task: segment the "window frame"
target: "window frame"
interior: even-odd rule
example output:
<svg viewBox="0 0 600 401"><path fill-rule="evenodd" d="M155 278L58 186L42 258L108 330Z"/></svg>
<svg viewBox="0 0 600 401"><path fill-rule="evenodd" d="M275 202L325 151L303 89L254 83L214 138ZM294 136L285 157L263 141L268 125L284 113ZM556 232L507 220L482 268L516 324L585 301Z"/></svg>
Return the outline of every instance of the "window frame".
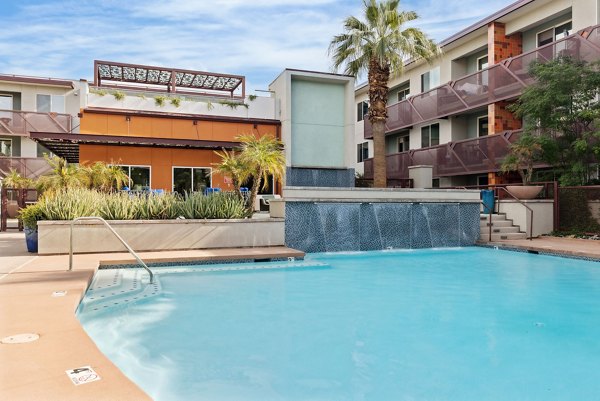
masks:
<svg viewBox="0 0 600 401"><path fill-rule="evenodd" d="M403 85L401 89L400 88L397 94L397 102L402 102L400 101L407 100L410 96L410 85L405 85L407 84ZM401 98L400 94L404 94L403 98Z"/></svg>
<svg viewBox="0 0 600 401"><path fill-rule="evenodd" d="M368 140L363 142L357 144L357 163L363 163L365 160L369 158L369 144ZM366 152L366 158L365 155L365 150Z"/></svg>
<svg viewBox="0 0 600 401"><path fill-rule="evenodd" d="M440 86L441 82L441 71L440 66L435 66L437 67L432 68L421 75L421 93L423 93ZM437 73L437 82L438 83L432 84L432 78L431 80L432 72L436 71ZM424 87L424 78L426 74L428 76L429 86L426 90Z"/></svg>
<svg viewBox="0 0 600 401"><path fill-rule="evenodd" d="M481 71L482 71L489 67L489 62L488 55L484 55L486 56L482 56L476 59L476 67L478 72ZM486 66L482 68L480 68L480 60L485 59L483 58L487 59Z"/></svg>
<svg viewBox="0 0 600 401"><path fill-rule="evenodd" d="M357 109L356 107L357 113L357 117L356 122L364 121L366 116L368 116L369 106L368 100L364 100L362 101L357 103ZM359 107L360 109L360 114L359 111ZM366 109L365 111L365 107L366 105ZM362 106L362 107L359 106L363 105Z"/></svg>
<svg viewBox="0 0 600 401"><path fill-rule="evenodd" d="M15 138L5 137L0 137L0 141L10 141L10 155L4 155L4 154L0 152L0 157L13 157L13 151L14 147L13 146L13 142ZM1 147L0 149L1 151Z"/></svg>
<svg viewBox="0 0 600 401"><path fill-rule="evenodd" d="M404 135L398 136L397 141L397 145L396 150L397 148L397 153L401 153L406 152L410 150L410 134L406 134ZM404 150L401 151L400 148L401 143L402 145L406 142L408 149ZM405 138L409 139L406 141L402 140Z"/></svg>
<svg viewBox="0 0 600 401"><path fill-rule="evenodd" d="M478 138L483 137L489 135L489 119L488 115L484 115L477 117L477 136ZM480 126L480 120L484 118L488 120L488 130L482 135L480 131L479 132Z"/></svg>
<svg viewBox="0 0 600 401"><path fill-rule="evenodd" d="M49 96L50 98L50 111L48 112L58 113L62 113L60 114L66 113L66 97L63 93L63 95L50 94L46 93L36 93L36 112L39 112L38 96ZM61 97L62 99L62 104L63 108L61 109L64 111L54 111L54 98L57 97Z"/></svg>
<svg viewBox="0 0 600 401"><path fill-rule="evenodd" d="M573 31L573 21L574 20L571 19L564 21L553 26L547 28L541 31L536 32L536 48L538 48L544 46L548 44L556 41L562 39L562 38L557 39L556 36L556 28L571 23L571 28L570 32L567 36L571 35ZM540 34L547 32L547 31L552 30L552 41L542 45L539 44L539 38Z"/></svg>
<svg viewBox="0 0 600 401"><path fill-rule="evenodd" d="M191 175L191 189L195 188L194 187L194 178L193 169L200 169L209 170L210 186L208 187L213 188L213 168L211 167L199 166L180 166L174 165L173 167L172 165L171 178L171 191L176 193L175 188L174 178L175 179L174 171L176 168L183 169L188 169L192 170Z"/></svg>
<svg viewBox="0 0 600 401"><path fill-rule="evenodd" d="M427 148L437 146L441 145L440 144L440 132L441 132L439 123L435 123L424 126L421 127L421 148ZM432 144L431 128L436 125L438 126L437 131L438 129L438 143L436 144ZM428 130L428 144L427 146L423 146L423 130L427 128Z"/></svg>
<svg viewBox="0 0 600 401"><path fill-rule="evenodd" d="M111 166L126 167L128 168L127 173L128 178L129 178L127 187L131 190L132 190L131 168L133 167L142 168L148 168L149 172L149 186L148 184L149 189L152 189L152 167L151 165L147 165L125 164L120 164L116 163L114 164L110 164Z"/></svg>

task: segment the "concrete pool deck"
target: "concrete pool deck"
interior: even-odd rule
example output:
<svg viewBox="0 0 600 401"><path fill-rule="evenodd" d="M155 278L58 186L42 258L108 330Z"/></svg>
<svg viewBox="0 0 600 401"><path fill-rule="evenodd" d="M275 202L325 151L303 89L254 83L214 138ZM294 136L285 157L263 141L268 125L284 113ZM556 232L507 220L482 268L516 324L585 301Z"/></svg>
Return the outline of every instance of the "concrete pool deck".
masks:
<svg viewBox="0 0 600 401"><path fill-rule="evenodd" d="M35 333L40 335L39 341L23 344L0 344L0 400L150 400L148 396L124 375L108 358L104 356L84 331L75 315L75 311L87 287L100 263L131 263L134 259L127 253L76 255L74 259L74 272L67 272L68 255L39 256L26 253L23 233L0 233L0 339L20 333ZM194 251L146 252L139 254L147 262L162 262L166 260L202 260L208 258L270 258L300 256L304 253L282 247L266 248ZM600 241L566 238L542 237L533 240L501 241L492 245L591 257L600 259ZM100 375L101 380L77 386L69 380L64 371L89 365ZM53 291L67 291L66 296L52 297Z"/></svg>
<svg viewBox="0 0 600 401"><path fill-rule="evenodd" d="M146 400L150 399L141 389L127 378L108 358L103 355L83 329L75 315L75 311L100 263L131 263L135 260L127 253L74 255L74 271L66 271L68 264L68 255L39 256L26 253L23 233L0 233L0 339L18 334L29 333L39 334L39 340L22 344L0 344L0 399L5 400ZM217 249L192 251L146 252L140 253L140 257L146 262L184 261L214 259L221 260L230 259L302 257L305 253L284 247ZM102 379L77 386L70 381L65 371L90 365ZM67 291L65 296L53 296L54 291Z"/></svg>

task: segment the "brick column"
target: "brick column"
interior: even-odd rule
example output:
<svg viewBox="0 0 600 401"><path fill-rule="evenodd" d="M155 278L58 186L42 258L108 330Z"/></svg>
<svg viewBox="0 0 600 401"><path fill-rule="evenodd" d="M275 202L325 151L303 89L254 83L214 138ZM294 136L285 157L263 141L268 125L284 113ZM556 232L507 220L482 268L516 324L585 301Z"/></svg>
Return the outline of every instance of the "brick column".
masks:
<svg viewBox="0 0 600 401"><path fill-rule="evenodd" d="M488 24L488 61L489 65L496 64L508 58L521 54L523 50L521 33L516 33L510 36L506 36L505 24L495 21ZM488 134L491 135L501 133L508 130L515 130L523 128L521 120L515 117L506 107L511 103L506 101L502 101L488 105ZM498 174L492 172L488 173L488 184L499 184L505 181L505 177L496 175ZM493 77L490 75L490 86L493 86Z"/></svg>

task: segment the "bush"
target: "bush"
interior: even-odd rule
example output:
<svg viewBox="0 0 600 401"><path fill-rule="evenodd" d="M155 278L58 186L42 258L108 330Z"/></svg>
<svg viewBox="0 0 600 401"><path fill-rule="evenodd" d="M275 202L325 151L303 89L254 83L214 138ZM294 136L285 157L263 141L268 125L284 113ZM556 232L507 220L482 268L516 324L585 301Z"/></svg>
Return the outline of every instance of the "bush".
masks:
<svg viewBox="0 0 600 401"><path fill-rule="evenodd" d="M175 193L159 194L129 194L125 192L113 193L105 193L94 190L78 188L71 188L42 195L36 204L31 205L21 210L20 217L26 227L35 228L38 220L70 220L80 217L97 216L109 220L156 220L175 219L181 216L188 219L230 219L247 217L244 200L235 194L231 193L217 193L207 196L197 193L190 194L183 197Z"/></svg>

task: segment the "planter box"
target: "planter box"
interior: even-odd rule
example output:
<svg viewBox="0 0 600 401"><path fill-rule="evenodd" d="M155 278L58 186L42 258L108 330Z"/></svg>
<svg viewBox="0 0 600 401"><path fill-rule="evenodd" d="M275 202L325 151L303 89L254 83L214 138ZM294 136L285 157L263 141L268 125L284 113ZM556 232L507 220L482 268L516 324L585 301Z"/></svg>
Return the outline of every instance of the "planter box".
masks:
<svg viewBox="0 0 600 401"><path fill-rule="evenodd" d="M284 246L284 219L278 219L237 219L235 220L142 220L108 221L114 230L136 251L156 251L247 247ZM73 229L73 245L75 253L127 252L125 248L101 222L80 222ZM39 221L38 226L39 236L38 254L64 254L69 252L69 241L70 221Z"/></svg>

